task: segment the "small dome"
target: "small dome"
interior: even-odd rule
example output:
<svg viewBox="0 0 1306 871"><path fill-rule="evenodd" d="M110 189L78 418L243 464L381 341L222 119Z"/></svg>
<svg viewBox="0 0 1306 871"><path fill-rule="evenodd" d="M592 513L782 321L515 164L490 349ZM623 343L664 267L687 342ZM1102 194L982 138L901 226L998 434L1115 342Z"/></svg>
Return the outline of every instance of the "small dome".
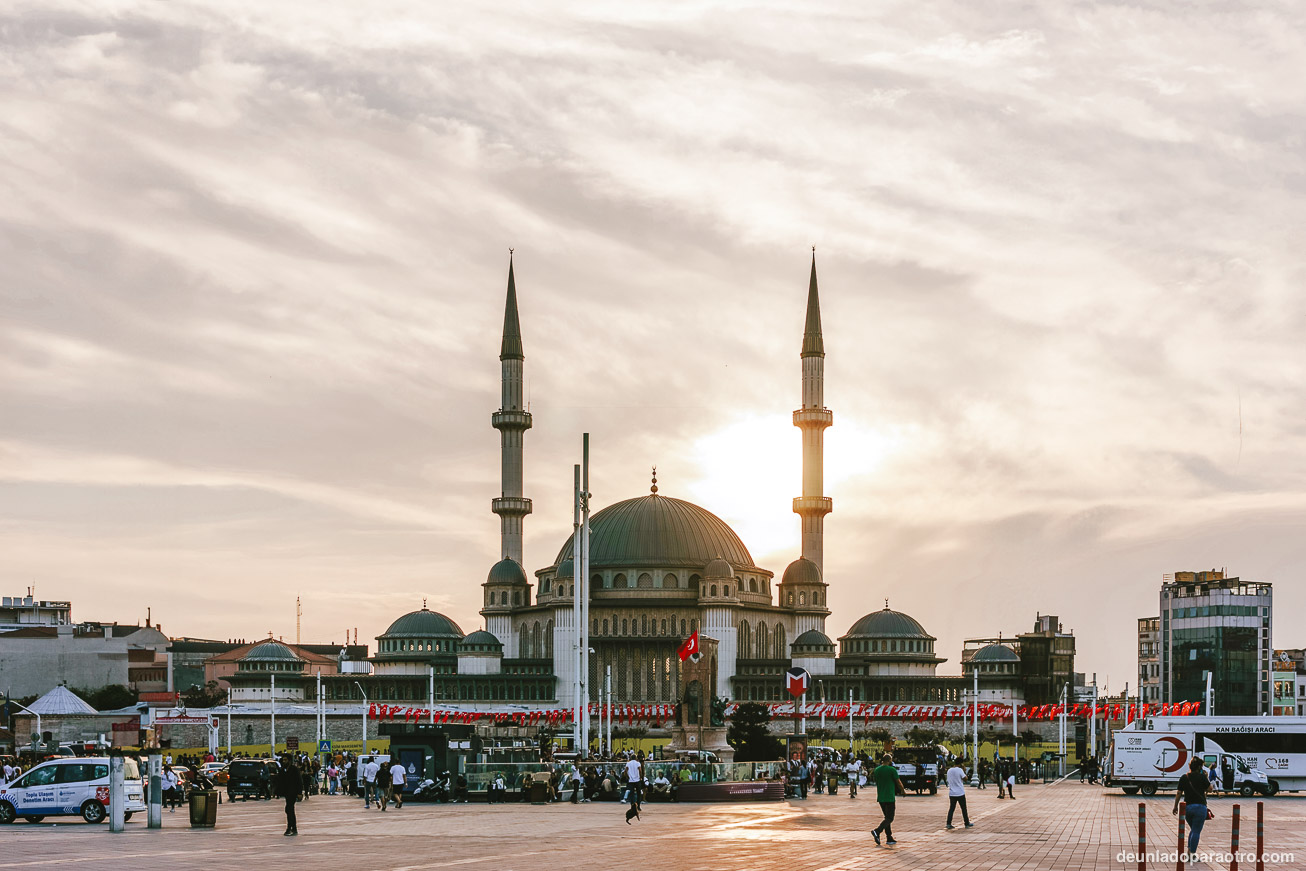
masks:
<svg viewBox="0 0 1306 871"><path fill-rule="evenodd" d="M812 629L803 633L796 638L793 643L793 647L800 647L827 646L833 648L834 643L828 636L816 629Z"/></svg>
<svg viewBox="0 0 1306 871"><path fill-rule="evenodd" d="M856 622L845 637L856 638L910 638L933 639L915 619L904 613L890 610L887 605L884 609L867 615Z"/></svg>
<svg viewBox="0 0 1306 871"><path fill-rule="evenodd" d="M425 638L446 637L463 638L463 631L448 617L425 608L409 613L395 620L381 637L418 637Z"/></svg>
<svg viewBox="0 0 1306 871"><path fill-rule="evenodd" d="M527 581L525 573L521 565L511 558L505 558L492 567L487 578L487 583L494 584L518 584L525 585Z"/></svg>
<svg viewBox="0 0 1306 871"><path fill-rule="evenodd" d="M563 579L570 579L574 577L574 562L571 558L561 561L556 570L556 578L560 580Z"/></svg>
<svg viewBox="0 0 1306 871"><path fill-rule="evenodd" d="M970 663L988 663L1019 662L1019 656L1008 646L998 643L993 643L980 648L970 659Z"/></svg>
<svg viewBox="0 0 1306 871"><path fill-rule="evenodd" d="M704 575L709 578L734 578L734 571L730 564L724 560L719 558L715 558L706 564Z"/></svg>
<svg viewBox="0 0 1306 871"><path fill-rule="evenodd" d="M803 557L799 557L786 568L782 577L782 584L788 585L793 584L822 584L821 569L813 562Z"/></svg>
<svg viewBox="0 0 1306 871"><path fill-rule="evenodd" d="M478 630L462 639L459 643L459 650L469 652L501 652L503 645L496 636L485 630Z"/></svg>
<svg viewBox="0 0 1306 871"><path fill-rule="evenodd" d="M270 639L256 645L242 657L240 661L268 661L301 662L300 658L287 646L274 640Z"/></svg>

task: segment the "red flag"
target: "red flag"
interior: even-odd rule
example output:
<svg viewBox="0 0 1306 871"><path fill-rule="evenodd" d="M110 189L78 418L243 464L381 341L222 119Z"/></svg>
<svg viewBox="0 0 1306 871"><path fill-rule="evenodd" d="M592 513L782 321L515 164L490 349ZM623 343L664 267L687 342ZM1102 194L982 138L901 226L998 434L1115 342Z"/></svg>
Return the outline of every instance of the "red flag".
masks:
<svg viewBox="0 0 1306 871"><path fill-rule="evenodd" d="M696 656L700 651L698 635L697 630L677 649L677 655L682 662L688 659L692 656Z"/></svg>

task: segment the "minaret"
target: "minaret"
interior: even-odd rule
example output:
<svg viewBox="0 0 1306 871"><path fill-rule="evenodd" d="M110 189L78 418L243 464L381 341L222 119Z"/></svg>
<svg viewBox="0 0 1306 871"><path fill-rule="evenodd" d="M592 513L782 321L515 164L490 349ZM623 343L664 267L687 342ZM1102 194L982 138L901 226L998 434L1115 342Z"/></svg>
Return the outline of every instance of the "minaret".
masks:
<svg viewBox="0 0 1306 871"><path fill-rule="evenodd" d="M501 556L522 565L523 554L522 539L524 517L532 512L532 501L523 496L523 458L524 432L532 426L532 418L524 403L524 357L520 328L511 251L501 352L501 409L492 415L492 426L501 432L501 496L492 500L492 511L501 518Z"/></svg>
<svg viewBox="0 0 1306 871"><path fill-rule="evenodd" d="M802 374L802 407L793 413L794 425L802 430L803 450L803 473L802 496L794 500L793 509L801 518L802 540L802 557L813 562L823 574L823 517L832 511L832 500L823 495L823 430L832 424L832 413L824 407L823 394L824 370L824 355L814 251L813 247L806 316L801 356Z"/></svg>

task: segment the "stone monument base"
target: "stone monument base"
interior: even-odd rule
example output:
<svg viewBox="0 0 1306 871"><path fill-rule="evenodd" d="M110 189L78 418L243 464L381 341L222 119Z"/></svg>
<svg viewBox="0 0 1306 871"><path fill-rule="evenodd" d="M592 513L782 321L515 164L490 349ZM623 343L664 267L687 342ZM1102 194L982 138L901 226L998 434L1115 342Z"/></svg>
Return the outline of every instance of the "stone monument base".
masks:
<svg viewBox="0 0 1306 871"><path fill-rule="evenodd" d="M664 754L678 754L685 751L695 751L704 750L712 752L720 762L734 762L734 748L727 743L727 727L723 726L686 727L672 726L668 729L671 734L671 741L664 748Z"/></svg>

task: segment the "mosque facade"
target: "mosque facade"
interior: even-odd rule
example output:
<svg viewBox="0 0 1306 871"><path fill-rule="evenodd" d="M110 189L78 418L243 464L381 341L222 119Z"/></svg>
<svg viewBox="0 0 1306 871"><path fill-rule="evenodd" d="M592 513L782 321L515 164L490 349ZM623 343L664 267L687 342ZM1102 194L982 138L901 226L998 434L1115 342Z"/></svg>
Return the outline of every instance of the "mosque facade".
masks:
<svg viewBox="0 0 1306 871"><path fill-rule="evenodd" d="M834 506L823 490L823 435L834 419L824 400L824 350L816 264L812 259L800 356L800 404L792 419L802 435L802 494L792 501L801 526L801 554L779 574L757 564L743 540L721 519L705 508L660 492L655 475L649 493L604 506L590 518L589 581L589 700L594 703L609 674L614 702L635 705L673 704L680 698L676 649L695 630L718 641L715 695L734 701L779 701L785 698L782 673L792 665L805 666L829 701L960 703L971 679L936 675L935 639L913 618L887 607L862 617L835 643L826 633L829 589L823 574L823 523ZM502 406L490 416L501 442L501 493L490 506L500 520L500 550L482 586L484 628L467 635L450 618L425 608L401 616L378 639L370 675L323 676L326 698L360 700L364 688L372 701L405 701L547 703L569 709L575 688L574 556L569 535L551 562L528 575L523 558L523 526L532 509L523 481L525 441L533 419L524 402L525 356L513 266L510 259L500 357Z"/></svg>

